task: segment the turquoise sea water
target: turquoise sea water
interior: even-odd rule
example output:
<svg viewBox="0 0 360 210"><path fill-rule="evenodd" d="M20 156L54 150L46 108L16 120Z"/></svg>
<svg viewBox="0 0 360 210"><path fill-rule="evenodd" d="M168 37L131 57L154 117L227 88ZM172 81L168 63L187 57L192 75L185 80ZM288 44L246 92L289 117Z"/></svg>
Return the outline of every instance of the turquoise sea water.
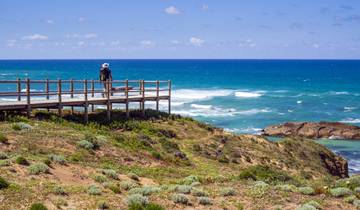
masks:
<svg viewBox="0 0 360 210"><path fill-rule="evenodd" d="M104 62L109 62L115 79L173 80L174 87L172 108L174 113L193 117L200 120L205 121L238 133L259 133L264 126L290 121L337 121L360 125L360 61L350 60L346 61L338 60L24 60L0 60L0 79L12 79L21 78L42 79L46 78L53 79L98 79L99 65ZM349 159L351 171L355 173L360 172L360 142L336 141L320 141L325 145ZM10 88L2 85L1 89ZM167 104L162 104L164 110ZM33 89L42 88L34 86Z"/></svg>

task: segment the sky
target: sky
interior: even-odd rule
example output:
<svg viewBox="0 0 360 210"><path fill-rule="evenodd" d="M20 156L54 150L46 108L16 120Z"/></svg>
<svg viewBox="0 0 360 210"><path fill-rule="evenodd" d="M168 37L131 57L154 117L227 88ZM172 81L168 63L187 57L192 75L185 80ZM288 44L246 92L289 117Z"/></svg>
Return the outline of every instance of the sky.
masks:
<svg viewBox="0 0 360 210"><path fill-rule="evenodd" d="M360 59L360 0L354 0L192 0L31 0L0 0L0 59L93 59L97 58L116 59Z"/></svg>

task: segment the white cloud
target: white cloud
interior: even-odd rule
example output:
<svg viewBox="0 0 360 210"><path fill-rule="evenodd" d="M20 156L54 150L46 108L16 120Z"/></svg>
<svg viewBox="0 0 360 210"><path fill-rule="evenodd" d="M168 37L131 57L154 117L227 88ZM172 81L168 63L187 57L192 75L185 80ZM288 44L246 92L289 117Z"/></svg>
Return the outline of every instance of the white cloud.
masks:
<svg viewBox="0 0 360 210"><path fill-rule="evenodd" d="M180 41L176 40L172 40L171 43L173 44L177 44L175 45L180 44Z"/></svg>
<svg viewBox="0 0 360 210"><path fill-rule="evenodd" d="M207 4L203 4L201 8L203 11L207 11L209 8L209 6Z"/></svg>
<svg viewBox="0 0 360 210"><path fill-rule="evenodd" d="M166 7L165 11L167 14L174 15L178 15L182 13L176 8L177 7L171 6L167 8Z"/></svg>
<svg viewBox="0 0 360 210"><path fill-rule="evenodd" d="M113 41L109 44L112 46L118 46L120 43L120 41L118 40L114 41Z"/></svg>
<svg viewBox="0 0 360 210"><path fill-rule="evenodd" d="M85 45L85 42L83 41L80 41L76 44L80 47Z"/></svg>
<svg viewBox="0 0 360 210"><path fill-rule="evenodd" d="M89 39L96 38L99 36L95 33L81 34L73 33L75 34L68 34L67 33L66 38L80 38Z"/></svg>
<svg viewBox="0 0 360 210"><path fill-rule="evenodd" d="M47 22L45 23L50 24L55 24L55 21L50 19L45 21Z"/></svg>
<svg viewBox="0 0 360 210"><path fill-rule="evenodd" d="M79 17L78 20L78 22L84 22L86 19L83 17Z"/></svg>
<svg viewBox="0 0 360 210"><path fill-rule="evenodd" d="M196 37L191 37L189 41L190 41L190 45L191 44L194 46L198 46L198 47L202 46L205 42L206 41Z"/></svg>
<svg viewBox="0 0 360 210"><path fill-rule="evenodd" d="M140 43L141 45L146 46L151 46L155 44L156 43L150 40L142 40Z"/></svg>
<svg viewBox="0 0 360 210"><path fill-rule="evenodd" d="M316 43L315 43L311 46L317 49L320 48L320 45Z"/></svg>
<svg viewBox="0 0 360 210"><path fill-rule="evenodd" d="M54 42L55 46L65 46L65 42L55 42L55 44Z"/></svg>
<svg viewBox="0 0 360 210"><path fill-rule="evenodd" d="M251 39L246 39L248 40L241 41L239 45L241 47L255 47L256 45L256 43Z"/></svg>
<svg viewBox="0 0 360 210"><path fill-rule="evenodd" d="M14 47L16 45L17 41L18 40L7 40L7 46L10 47Z"/></svg>
<svg viewBox="0 0 360 210"><path fill-rule="evenodd" d="M32 34L34 35L24 36L21 38L24 40L47 40L48 38L47 36L39 34Z"/></svg>

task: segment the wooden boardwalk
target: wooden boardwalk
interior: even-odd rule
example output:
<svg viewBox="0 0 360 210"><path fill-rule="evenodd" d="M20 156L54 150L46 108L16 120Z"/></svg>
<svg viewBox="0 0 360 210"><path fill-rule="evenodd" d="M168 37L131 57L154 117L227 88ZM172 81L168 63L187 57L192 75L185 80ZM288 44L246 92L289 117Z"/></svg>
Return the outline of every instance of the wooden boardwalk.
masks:
<svg viewBox="0 0 360 210"><path fill-rule="evenodd" d="M29 118L33 109L56 109L61 117L64 108L69 107L73 113L75 107L82 107L84 111L84 122L88 121L89 107L93 112L96 106L102 105L106 107L108 120L111 121L111 111L114 104L124 104L127 116L128 118L130 112L129 103L137 103L140 109L145 115L145 102L150 101L155 103L156 110L159 110L159 102L163 100L168 101L168 112L171 113L171 80L165 81L121 80L108 81L104 82L93 80L32 80L28 79L24 80L16 79L18 80L0 80L0 111L26 111Z"/></svg>

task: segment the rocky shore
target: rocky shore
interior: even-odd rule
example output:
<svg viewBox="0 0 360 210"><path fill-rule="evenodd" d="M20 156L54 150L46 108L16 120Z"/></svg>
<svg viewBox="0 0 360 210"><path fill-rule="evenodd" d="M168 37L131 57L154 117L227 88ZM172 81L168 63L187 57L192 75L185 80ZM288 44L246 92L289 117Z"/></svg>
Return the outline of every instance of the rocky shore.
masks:
<svg viewBox="0 0 360 210"><path fill-rule="evenodd" d="M267 136L284 137L295 136L308 138L315 139L321 139L325 138L332 139L343 139L356 140L360 140L360 127L337 122L288 122L283 124L277 125L268 126L263 130L263 134Z"/></svg>

